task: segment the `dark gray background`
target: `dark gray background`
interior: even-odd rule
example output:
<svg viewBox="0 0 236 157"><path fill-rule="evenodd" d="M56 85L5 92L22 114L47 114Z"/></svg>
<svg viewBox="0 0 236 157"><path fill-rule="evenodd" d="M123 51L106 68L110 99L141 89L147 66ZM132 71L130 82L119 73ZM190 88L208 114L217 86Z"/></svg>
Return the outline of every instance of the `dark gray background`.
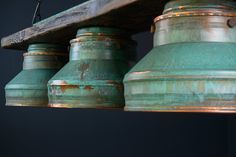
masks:
<svg viewBox="0 0 236 157"><path fill-rule="evenodd" d="M11 107L5 107L4 88L5 84L21 71L22 67L22 52L9 50L0 49L0 157L9 157L13 156L24 157L70 157L74 156L87 157L149 157L153 156L164 157L236 157L236 115L209 114L157 113L136 113L108 110L66 109L29 108ZM35 1L31 0L0 0L0 37L8 35L31 25L31 20L35 7ZM42 13L43 17L47 17L78 4L83 1L76 0L44 0L42 7ZM152 34L147 32L133 36L138 42L138 59L142 58L152 47Z"/></svg>

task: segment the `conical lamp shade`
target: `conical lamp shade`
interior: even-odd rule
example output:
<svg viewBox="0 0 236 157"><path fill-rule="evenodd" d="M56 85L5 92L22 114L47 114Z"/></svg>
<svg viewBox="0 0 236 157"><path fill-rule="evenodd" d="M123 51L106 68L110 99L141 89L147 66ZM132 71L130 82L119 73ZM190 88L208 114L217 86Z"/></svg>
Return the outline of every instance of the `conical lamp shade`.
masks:
<svg viewBox="0 0 236 157"><path fill-rule="evenodd" d="M6 96L6 106L27 106L48 107L48 101L47 82L68 60L67 48L63 46L59 45L42 43L38 43L29 45L28 52L24 53L24 57L23 70L12 80L7 84L5 88Z"/></svg>
<svg viewBox="0 0 236 157"><path fill-rule="evenodd" d="M71 41L70 56L70 62L62 68L48 83L49 95L49 102L51 107L74 108L119 108L124 106L124 94L122 81L129 68L128 62L135 51L136 43L130 39L130 37L128 33L120 29L103 27L90 27L78 29L77 38Z"/></svg>
<svg viewBox="0 0 236 157"><path fill-rule="evenodd" d="M194 1L196 0L175 0L168 3L165 8L164 14L155 19L155 24L156 28L154 38L154 49L146 55L125 77L124 81L125 87L125 95L126 105L125 110L130 111L146 111L169 112L236 112L236 27L232 27L228 25L229 20L236 17L236 2L232 1L206 0Z"/></svg>

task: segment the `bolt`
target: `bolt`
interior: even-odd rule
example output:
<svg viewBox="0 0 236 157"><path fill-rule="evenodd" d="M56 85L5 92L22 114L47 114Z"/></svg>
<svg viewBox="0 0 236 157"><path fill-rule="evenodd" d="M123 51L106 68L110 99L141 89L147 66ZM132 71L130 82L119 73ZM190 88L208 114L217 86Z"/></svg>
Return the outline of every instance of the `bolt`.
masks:
<svg viewBox="0 0 236 157"><path fill-rule="evenodd" d="M230 18L232 19L228 19L227 24L230 28L234 28L236 25L236 18Z"/></svg>

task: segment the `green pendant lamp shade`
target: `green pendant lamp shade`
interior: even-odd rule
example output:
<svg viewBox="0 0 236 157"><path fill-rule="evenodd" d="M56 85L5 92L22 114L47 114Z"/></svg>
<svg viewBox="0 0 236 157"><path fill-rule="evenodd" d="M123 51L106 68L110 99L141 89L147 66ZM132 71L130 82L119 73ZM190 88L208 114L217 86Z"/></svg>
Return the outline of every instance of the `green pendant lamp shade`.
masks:
<svg viewBox="0 0 236 157"><path fill-rule="evenodd" d="M236 17L236 2L228 0L172 0L166 6L163 14L155 19L155 24L156 28L154 36L154 48L126 75L124 80L125 88L125 97L126 103L125 110L130 111L147 111L170 112L236 112L236 27L228 25L228 21Z"/></svg>
<svg viewBox="0 0 236 157"><path fill-rule="evenodd" d="M47 107L48 103L47 88L47 83L50 78L67 62L68 56L66 47L60 45L40 43L38 44L33 44L29 45L28 52L24 53L24 57L23 70L12 80L7 84L5 88L6 98L6 106L20 106Z"/></svg>
<svg viewBox="0 0 236 157"><path fill-rule="evenodd" d="M124 106L124 95L122 79L129 69L129 62L134 55L135 55L136 43L132 41L129 34L123 30L114 28L102 27L88 27L86 28L82 28L78 30L76 39L71 40L70 57L70 61L48 82L49 100L50 107L75 108L119 108Z"/></svg>

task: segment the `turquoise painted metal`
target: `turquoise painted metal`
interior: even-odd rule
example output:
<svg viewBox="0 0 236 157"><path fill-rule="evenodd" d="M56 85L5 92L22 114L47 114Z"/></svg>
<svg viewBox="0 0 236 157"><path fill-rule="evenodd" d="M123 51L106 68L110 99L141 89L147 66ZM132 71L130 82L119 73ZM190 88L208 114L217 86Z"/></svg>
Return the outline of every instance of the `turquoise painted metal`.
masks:
<svg viewBox="0 0 236 157"><path fill-rule="evenodd" d="M130 111L184 112L226 112L224 113L236 112L236 26L229 25L229 21L236 17L236 2L228 0L172 0L166 6L163 14L155 19L154 49L145 56L125 77L124 81L125 89L125 97L126 103L125 110Z"/></svg>
<svg viewBox="0 0 236 157"><path fill-rule="evenodd" d="M28 52L24 54L23 70L12 80L7 84L5 88L6 98L6 106L29 106L46 107L48 104L47 87L47 83L50 78L67 62L68 58L68 54L66 54L67 50L66 47L58 45L52 44L39 43L37 44L33 44L29 45Z"/></svg>
<svg viewBox="0 0 236 157"><path fill-rule="evenodd" d="M70 108L119 108L124 106L124 100L123 85L122 81L125 73L130 69L128 63L135 54L136 47L136 43L130 38L130 34L123 30L105 27L88 27L86 28L82 28L78 30L76 39L71 40L70 57L69 63L62 68L48 83L49 99L49 103L51 107Z"/></svg>

